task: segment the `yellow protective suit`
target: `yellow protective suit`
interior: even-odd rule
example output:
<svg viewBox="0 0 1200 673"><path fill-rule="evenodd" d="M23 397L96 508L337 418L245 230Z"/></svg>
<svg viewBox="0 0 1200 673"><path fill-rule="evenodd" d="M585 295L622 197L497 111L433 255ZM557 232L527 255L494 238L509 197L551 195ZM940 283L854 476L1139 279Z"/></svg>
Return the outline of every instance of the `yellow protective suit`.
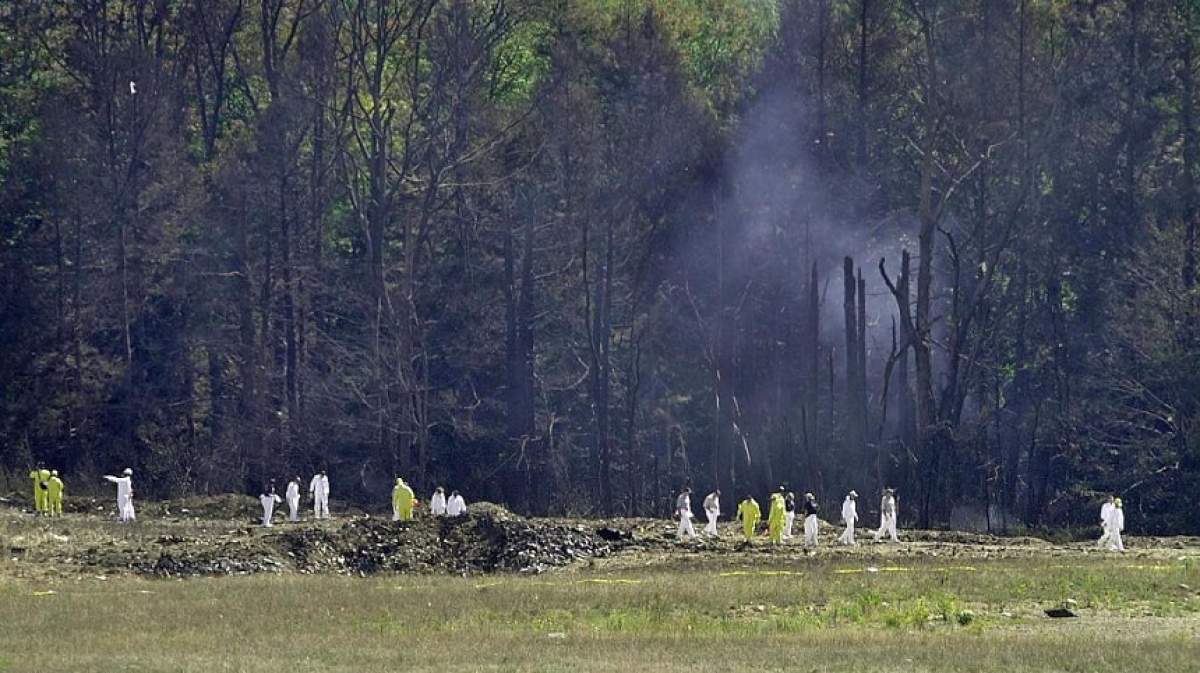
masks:
<svg viewBox="0 0 1200 673"><path fill-rule="evenodd" d="M786 514L785 509L785 504L783 495L779 493L775 493L771 495L768 519L768 526L771 543L781 544Z"/></svg>
<svg viewBox="0 0 1200 673"><path fill-rule="evenodd" d="M759 506L753 498L748 498L739 503L737 515L742 521L744 534L747 540L751 540L758 523L761 518L761 511Z"/></svg>
<svg viewBox="0 0 1200 673"><path fill-rule="evenodd" d="M45 511L46 495L46 491L43 491L40 486L40 470L34 469L28 474L32 482L33 496L35 511L39 513Z"/></svg>
<svg viewBox="0 0 1200 673"><path fill-rule="evenodd" d="M403 480L398 478L395 486L393 490L393 498L394 520L408 521L413 519L413 506L415 494L411 487L406 484Z"/></svg>
<svg viewBox="0 0 1200 673"><path fill-rule="evenodd" d="M65 484L56 474L49 479L48 500L48 509L51 514L55 516L61 516L63 509L63 498L65 490Z"/></svg>

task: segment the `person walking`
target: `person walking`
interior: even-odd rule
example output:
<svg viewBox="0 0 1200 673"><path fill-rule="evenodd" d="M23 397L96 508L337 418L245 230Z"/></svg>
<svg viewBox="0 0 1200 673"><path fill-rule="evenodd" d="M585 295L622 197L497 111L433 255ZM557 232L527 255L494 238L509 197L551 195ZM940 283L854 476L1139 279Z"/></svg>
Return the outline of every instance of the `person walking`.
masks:
<svg viewBox="0 0 1200 673"><path fill-rule="evenodd" d="M411 487L401 478L397 477L392 493L393 515L393 521L410 521L413 517L413 505L415 494Z"/></svg>
<svg viewBox="0 0 1200 673"><path fill-rule="evenodd" d="M740 502L738 507L736 517L741 520L746 541L751 541L761 516L761 511L759 505L750 494L747 494L744 499Z"/></svg>
<svg viewBox="0 0 1200 673"><path fill-rule="evenodd" d="M692 540L697 537L691 521L693 517L690 498L691 488L684 488L676 499L675 512L679 518L679 522L677 532L677 539L682 541L685 535Z"/></svg>
<svg viewBox="0 0 1200 673"><path fill-rule="evenodd" d="M805 539L804 543L806 547L815 548L818 544L819 522L818 515L819 507L816 501L815 496L811 493L806 493L804 497L804 501L802 510L805 517L804 523Z"/></svg>
<svg viewBox="0 0 1200 673"><path fill-rule="evenodd" d="M883 535L887 534L892 542L899 542L897 530L897 512L898 510L895 495L895 490L892 488L886 488L881 499L880 522L880 527L874 532L874 539L877 543Z"/></svg>
<svg viewBox="0 0 1200 673"><path fill-rule="evenodd" d="M772 543L777 545L783 543L783 532L786 514L785 515L784 493L782 491L771 494L770 499L768 518L768 526L769 538Z"/></svg>
<svg viewBox="0 0 1200 673"><path fill-rule="evenodd" d="M720 490L715 490L703 500L703 508L705 512L707 520L707 524L703 531L705 535L715 537L719 536L717 524L720 513Z"/></svg>
<svg viewBox="0 0 1200 673"><path fill-rule="evenodd" d="M842 510L842 518L845 525L845 530L839 538L839 542L843 545L847 545L851 546L856 545L855 536L855 525L858 518L856 507L856 501L858 494L853 489L846 497L843 503Z"/></svg>

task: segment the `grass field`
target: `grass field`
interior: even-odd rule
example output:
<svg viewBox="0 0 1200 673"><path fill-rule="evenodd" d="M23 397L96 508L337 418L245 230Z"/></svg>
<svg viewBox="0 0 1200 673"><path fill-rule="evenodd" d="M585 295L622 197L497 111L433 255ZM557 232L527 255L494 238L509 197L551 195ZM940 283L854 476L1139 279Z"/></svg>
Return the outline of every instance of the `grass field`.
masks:
<svg viewBox="0 0 1200 673"><path fill-rule="evenodd" d="M539 576L399 576L367 578L259 575L178 581L116 577L37 581L0 579L0 672L220 671L622 671L964 671L1195 672L1200 667L1200 558L1182 556L1148 562L1131 559L1011 559L971 563L922 559L872 572L843 558L770 567L756 566L608 572L565 572ZM1043 608L1070 604L1080 618L1053 620L1042 615Z"/></svg>

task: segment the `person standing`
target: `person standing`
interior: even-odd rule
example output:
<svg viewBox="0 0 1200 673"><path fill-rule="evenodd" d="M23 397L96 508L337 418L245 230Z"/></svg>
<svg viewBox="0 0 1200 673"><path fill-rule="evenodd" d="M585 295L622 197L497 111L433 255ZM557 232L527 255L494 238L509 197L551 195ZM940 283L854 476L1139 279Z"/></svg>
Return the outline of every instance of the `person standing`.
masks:
<svg viewBox="0 0 1200 673"><path fill-rule="evenodd" d="M447 499L443 487L438 486L435 490L430 500L430 511L433 516L438 517L444 517L447 513Z"/></svg>
<svg viewBox="0 0 1200 673"><path fill-rule="evenodd" d="M285 493L285 497L289 510L289 521L294 523L299 521L300 493L300 478L298 475L288 482Z"/></svg>
<svg viewBox="0 0 1200 673"><path fill-rule="evenodd" d="M1122 535L1125 525L1125 521L1123 509L1123 504L1121 498L1115 498L1112 511L1110 513L1108 523L1108 532L1110 536L1109 546L1109 550L1123 552L1125 548L1123 544Z"/></svg>
<svg viewBox="0 0 1200 673"><path fill-rule="evenodd" d="M447 501L447 516L452 518L466 515L467 511L467 507L464 498L457 490L453 490Z"/></svg>
<svg viewBox="0 0 1200 673"><path fill-rule="evenodd" d="M679 523L677 531L677 539L682 541L685 535L693 539L697 537L691 521L693 514L691 510L690 496L691 492L691 488L684 488L677 498L675 506L675 512L679 519Z"/></svg>
<svg viewBox="0 0 1200 673"><path fill-rule="evenodd" d="M784 493L782 491L771 494L770 499L768 518L768 528L770 541L774 544L782 544L786 512L785 514Z"/></svg>
<svg viewBox="0 0 1200 673"><path fill-rule="evenodd" d="M329 518L328 500L329 494L329 482L325 471L323 470L314 475L310 483L309 491L313 499L314 515L315 519L325 519Z"/></svg>
<svg viewBox="0 0 1200 673"><path fill-rule="evenodd" d="M855 525L858 518L856 507L856 501L858 494L853 489L846 497L843 503L842 510L842 518L845 525L845 530L839 538L839 542L844 545L848 545L852 546L856 544L855 537Z"/></svg>
<svg viewBox="0 0 1200 673"><path fill-rule="evenodd" d="M133 493L132 486L132 476L133 472L131 468L126 468L123 472L121 477L117 477L105 474L104 479L117 485L117 509L120 521L124 523L131 522L135 520L134 508L132 502Z"/></svg>
<svg viewBox="0 0 1200 673"><path fill-rule="evenodd" d="M703 508L705 512L707 520L707 524L703 531L705 535L716 537L720 535L717 526L720 510L720 490L715 490L703 500Z"/></svg>
<svg viewBox="0 0 1200 673"><path fill-rule="evenodd" d="M42 481L40 475L42 467L40 462L29 474L32 484L34 508L36 514L41 514L45 512L46 495L46 491L42 489Z"/></svg>
<svg viewBox="0 0 1200 673"><path fill-rule="evenodd" d="M796 498L794 492L788 492L784 499L785 511L785 526L782 539L787 540L793 538L793 529L796 512Z"/></svg>
<svg viewBox="0 0 1200 673"><path fill-rule="evenodd" d="M48 497L48 513L52 516L61 516L63 511L63 500L65 488L65 484L60 478L57 470L52 470L48 485L47 495Z"/></svg>
<svg viewBox="0 0 1200 673"><path fill-rule="evenodd" d="M273 526L272 518L275 505L282 502L280 498L277 494L274 482L271 482L266 491L260 495L260 501L262 508L262 526L269 527Z"/></svg>
<svg viewBox="0 0 1200 673"><path fill-rule="evenodd" d="M811 493L805 493L803 506L805 538L804 546L814 548L818 545L819 524L818 515L819 507L816 501L815 496Z"/></svg>
<svg viewBox="0 0 1200 673"><path fill-rule="evenodd" d="M1109 526L1112 510L1115 509L1114 496L1109 494L1100 511L1100 518L1102 534L1097 543L1097 547L1104 548L1109 544L1112 538Z"/></svg>
<svg viewBox="0 0 1200 673"><path fill-rule="evenodd" d="M761 511L759 505L750 494L747 494L743 500L739 504L736 515L742 522L744 535L747 541L752 541L755 530L761 517Z"/></svg>
<svg viewBox="0 0 1200 673"><path fill-rule="evenodd" d="M393 521L410 521L413 517L413 505L415 494L411 487L401 478L397 477L392 493L393 509Z"/></svg>
<svg viewBox="0 0 1200 673"><path fill-rule="evenodd" d="M880 521L880 527L874 532L874 539L877 543L883 535L887 534L892 542L899 542L897 530L897 512L898 510L895 495L895 490L892 488L886 488L881 500Z"/></svg>

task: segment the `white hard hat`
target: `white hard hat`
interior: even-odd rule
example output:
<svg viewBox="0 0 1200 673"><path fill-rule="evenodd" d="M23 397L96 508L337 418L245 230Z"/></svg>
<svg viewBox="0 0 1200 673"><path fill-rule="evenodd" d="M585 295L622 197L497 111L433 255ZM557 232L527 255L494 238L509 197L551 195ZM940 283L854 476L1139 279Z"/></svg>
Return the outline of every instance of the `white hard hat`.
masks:
<svg viewBox="0 0 1200 673"><path fill-rule="evenodd" d="M124 475L130 475L134 474L132 469L127 467L123 472Z"/></svg>

